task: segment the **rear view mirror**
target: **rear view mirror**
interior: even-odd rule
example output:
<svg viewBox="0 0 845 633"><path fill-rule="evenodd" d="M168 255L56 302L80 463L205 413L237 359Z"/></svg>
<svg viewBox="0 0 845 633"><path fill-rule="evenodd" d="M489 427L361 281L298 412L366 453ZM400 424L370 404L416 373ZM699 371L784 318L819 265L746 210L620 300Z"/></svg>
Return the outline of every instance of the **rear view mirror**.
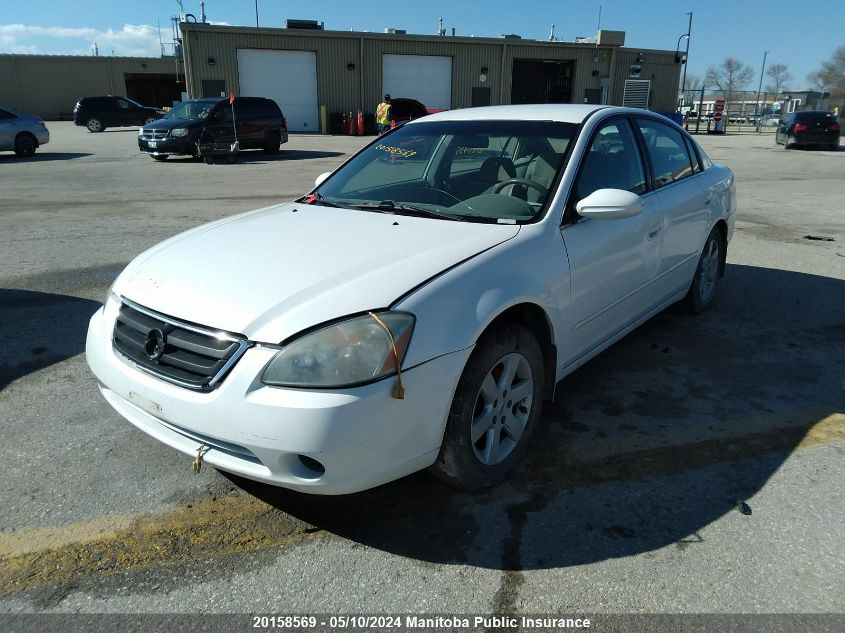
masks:
<svg viewBox="0 0 845 633"><path fill-rule="evenodd" d="M643 210L644 204L640 196L628 191L617 189L599 189L580 201L576 205L576 211L583 217L598 219L620 219L635 216Z"/></svg>
<svg viewBox="0 0 845 633"><path fill-rule="evenodd" d="M315 186L319 186L321 184L330 176L332 172L330 170L329 172L325 172L319 175L315 180Z"/></svg>

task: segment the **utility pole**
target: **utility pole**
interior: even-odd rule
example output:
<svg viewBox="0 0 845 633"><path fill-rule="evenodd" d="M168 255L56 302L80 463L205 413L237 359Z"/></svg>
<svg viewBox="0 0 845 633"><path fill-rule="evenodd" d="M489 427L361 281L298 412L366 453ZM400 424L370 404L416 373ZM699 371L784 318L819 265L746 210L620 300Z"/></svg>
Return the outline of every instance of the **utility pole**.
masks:
<svg viewBox="0 0 845 633"><path fill-rule="evenodd" d="M260 27L259 26L259 21L258 4L258 0L255 0L255 10L256 28Z"/></svg>
<svg viewBox="0 0 845 633"><path fill-rule="evenodd" d="M759 110L760 106L760 94L762 87L762 83L767 59L768 51L765 51L761 70L760 77L756 99L755 113L756 117L756 131L759 132L760 130L760 119L761 119Z"/></svg>

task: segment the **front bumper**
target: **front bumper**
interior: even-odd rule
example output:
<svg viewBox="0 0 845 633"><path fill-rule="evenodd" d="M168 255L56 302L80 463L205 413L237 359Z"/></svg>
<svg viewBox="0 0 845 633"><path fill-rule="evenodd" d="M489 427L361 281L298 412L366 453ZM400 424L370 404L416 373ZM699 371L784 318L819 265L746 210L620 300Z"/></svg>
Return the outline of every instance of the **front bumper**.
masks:
<svg viewBox="0 0 845 633"><path fill-rule="evenodd" d="M393 377L365 386L331 391L275 388L263 385L258 378L277 350L254 345L242 357L217 389L208 393L193 392L141 372L112 348L112 330L119 304L111 299L90 321L86 347L86 360L99 382L102 395L117 412L147 434L193 457L198 447L205 444L204 462L247 478L308 493L342 494L360 491L391 481L433 464L438 454L453 393L471 349L450 353L402 373L406 399L392 399ZM326 468L323 474L309 468L299 455L317 460Z"/></svg>
<svg viewBox="0 0 845 633"><path fill-rule="evenodd" d="M139 137L138 142L139 148L141 152L152 155L187 155L192 154L195 143L189 141L188 137L174 138L168 137L154 141Z"/></svg>

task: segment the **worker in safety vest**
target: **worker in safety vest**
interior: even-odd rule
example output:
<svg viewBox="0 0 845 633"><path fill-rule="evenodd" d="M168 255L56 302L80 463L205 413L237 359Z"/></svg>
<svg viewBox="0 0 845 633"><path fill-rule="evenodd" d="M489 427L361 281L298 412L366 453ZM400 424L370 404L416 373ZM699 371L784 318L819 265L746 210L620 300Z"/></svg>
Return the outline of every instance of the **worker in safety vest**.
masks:
<svg viewBox="0 0 845 633"><path fill-rule="evenodd" d="M383 134L390 129L391 104L391 98L389 94L386 94L383 101L377 106L376 117L376 121L379 134Z"/></svg>

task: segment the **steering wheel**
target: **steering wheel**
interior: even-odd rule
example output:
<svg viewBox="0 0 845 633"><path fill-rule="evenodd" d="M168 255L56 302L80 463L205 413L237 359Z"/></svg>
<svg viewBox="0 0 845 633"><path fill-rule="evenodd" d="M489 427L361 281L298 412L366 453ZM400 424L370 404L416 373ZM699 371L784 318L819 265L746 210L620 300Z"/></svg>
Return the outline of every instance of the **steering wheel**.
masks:
<svg viewBox="0 0 845 633"><path fill-rule="evenodd" d="M493 194L499 194L506 186L513 185L523 185L536 190L542 194L547 193L547 188L535 181L525 178L510 178L493 186L492 191Z"/></svg>

